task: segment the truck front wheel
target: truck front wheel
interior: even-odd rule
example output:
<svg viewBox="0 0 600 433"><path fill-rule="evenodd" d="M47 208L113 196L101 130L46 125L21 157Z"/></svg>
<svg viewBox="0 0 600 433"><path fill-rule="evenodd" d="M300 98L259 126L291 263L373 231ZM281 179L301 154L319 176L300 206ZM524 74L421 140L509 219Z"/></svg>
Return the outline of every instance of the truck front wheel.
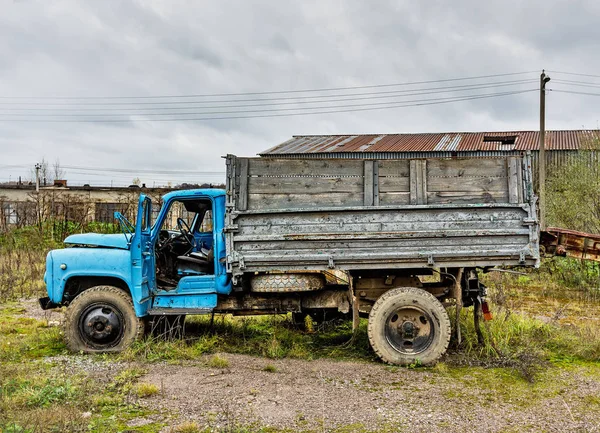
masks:
<svg viewBox="0 0 600 433"><path fill-rule="evenodd" d="M421 289L408 287L393 289L382 295L375 303L369 315L368 334L371 346L380 358L387 363L399 365L408 365L415 364L430 365L434 363L446 352L451 337L451 326L449 317L443 305L431 294Z"/></svg>
<svg viewBox="0 0 600 433"><path fill-rule="evenodd" d="M86 353L111 352L119 352L126 348L138 338L142 336L144 328L143 321L136 317L131 297L124 291L114 286L96 286L82 292L73 300L67 309L65 325L65 338L68 349L77 352L82 351Z"/></svg>

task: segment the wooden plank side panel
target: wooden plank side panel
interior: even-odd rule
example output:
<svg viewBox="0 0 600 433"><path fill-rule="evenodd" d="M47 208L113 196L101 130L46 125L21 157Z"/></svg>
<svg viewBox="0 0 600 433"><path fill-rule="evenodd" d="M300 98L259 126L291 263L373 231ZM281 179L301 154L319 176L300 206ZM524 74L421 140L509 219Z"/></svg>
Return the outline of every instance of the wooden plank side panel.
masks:
<svg viewBox="0 0 600 433"><path fill-rule="evenodd" d="M469 193L482 193L488 191L502 192L507 190L507 177L429 177L428 182L428 192L447 191L463 191Z"/></svg>
<svg viewBox="0 0 600 433"><path fill-rule="evenodd" d="M245 158L241 158L238 160L239 168L239 175L238 198L238 210L248 210L248 172L249 160Z"/></svg>
<svg viewBox="0 0 600 433"><path fill-rule="evenodd" d="M507 158L508 174L508 197L509 203L519 203L518 172L519 171L517 159L513 157Z"/></svg>
<svg viewBox="0 0 600 433"><path fill-rule="evenodd" d="M384 160L378 161L379 177L403 177L408 178L410 173L409 170L409 160Z"/></svg>
<svg viewBox="0 0 600 433"><path fill-rule="evenodd" d="M379 189L380 193L395 192L410 192L409 183L409 177L383 177L379 176Z"/></svg>
<svg viewBox="0 0 600 433"><path fill-rule="evenodd" d="M327 177L336 176L363 176L363 160L316 160L308 159L304 160L256 158L250 159L249 172L250 176L323 176Z"/></svg>
<svg viewBox="0 0 600 433"><path fill-rule="evenodd" d="M374 166L373 161L366 160L368 161L364 161L364 175L363 179L364 205L367 206L372 206L374 203L374 182L373 184L374 176Z"/></svg>
<svg viewBox="0 0 600 433"><path fill-rule="evenodd" d="M379 197L379 204L383 206L388 205L410 205L410 194L407 190L406 192L380 192Z"/></svg>
<svg viewBox="0 0 600 433"><path fill-rule="evenodd" d="M411 160L409 165L410 169L410 179L409 183L410 189L410 204L418 205L427 203L427 176L426 174L427 160Z"/></svg>
<svg viewBox="0 0 600 433"><path fill-rule="evenodd" d="M523 178L523 172L522 165L523 163L520 157L518 160L517 158L517 164L518 186L518 203L523 203L525 202L525 198L524 191L525 191Z"/></svg>
<svg viewBox="0 0 600 433"><path fill-rule="evenodd" d="M358 206L362 206L364 201L364 195L362 191L358 193L333 192L320 194L288 194L284 193L280 194L249 194L249 204L248 209L287 209L325 207Z"/></svg>
<svg viewBox="0 0 600 433"><path fill-rule="evenodd" d="M242 231L247 227L255 229L270 227L269 231L280 230L276 227L280 226L285 229L291 226L306 225L312 225L324 228L328 223L337 226L343 226L349 223L362 224L382 224L389 223L398 224L398 230L402 224L413 227L406 230L413 230L422 223L432 223L457 222L479 224L486 224L490 222L500 223L504 221L515 221L520 225L525 214L522 208L518 207L505 208L501 207L493 207L454 209L413 209L409 207L403 210L393 209L373 209L351 210L327 212L315 211L307 213L299 211L282 216L276 212L272 213L245 215L239 217L237 223Z"/></svg>
<svg viewBox="0 0 600 433"><path fill-rule="evenodd" d="M300 194L314 194L327 193L331 192L336 193L344 192L351 193L359 193L363 191L363 177L311 177L307 176L297 177L270 177L249 177L248 182L248 191L252 194L279 194L283 193Z"/></svg>
<svg viewBox="0 0 600 433"><path fill-rule="evenodd" d="M481 158L475 159L428 159L428 177L481 177L503 177L507 176L506 166L503 158L491 158L489 159Z"/></svg>
<svg viewBox="0 0 600 433"><path fill-rule="evenodd" d="M434 159L428 160L427 173L427 180L428 186L427 197L428 203L435 204L491 203L509 203L508 167L505 159L495 158L497 159Z"/></svg>
<svg viewBox="0 0 600 433"><path fill-rule="evenodd" d="M427 192L427 199L429 204L464 204L473 203L471 204L480 203L508 203L508 195L507 191L490 191L478 193L467 193L463 191L438 191L436 192Z"/></svg>
<svg viewBox="0 0 600 433"><path fill-rule="evenodd" d="M291 213L251 214L242 214L237 217L239 229L233 234L235 249L244 259L246 271L279 269L283 266L311 266L317 263L327 268L332 261L337 268L390 268L402 263L426 266L430 258L439 266L451 263L469 263L484 266L496 264L518 264L522 251L536 251L535 245L530 245L530 229L523 225L523 218L527 217L527 211L519 207L470 208L441 209L421 207L416 209L409 206L403 211L368 208L362 211L344 210L322 212L300 211ZM497 262L499 257L506 261Z"/></svg>

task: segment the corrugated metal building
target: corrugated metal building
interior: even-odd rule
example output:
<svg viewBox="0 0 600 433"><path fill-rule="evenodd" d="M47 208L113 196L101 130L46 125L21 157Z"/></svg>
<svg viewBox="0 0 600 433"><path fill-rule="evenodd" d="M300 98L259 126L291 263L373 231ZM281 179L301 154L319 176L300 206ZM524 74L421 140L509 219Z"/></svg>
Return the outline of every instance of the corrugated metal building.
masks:
<svg viewBox="0 0 600 433"><path fill-rule="evenodd" d="M539 147L539 131L510 131L506 132L458 132L436 133L342 135L317 135L295 136L289 140L260 153L261 157L294 158L331 158L354 159L397 159L443 157L489 157L505 155L517 155L527 151L531 152L535 171ZM598 163L600 144L600 130L562 130L546 132L546 150L547 168L558 167L583 150L590 159L590 163Z"/></svg>

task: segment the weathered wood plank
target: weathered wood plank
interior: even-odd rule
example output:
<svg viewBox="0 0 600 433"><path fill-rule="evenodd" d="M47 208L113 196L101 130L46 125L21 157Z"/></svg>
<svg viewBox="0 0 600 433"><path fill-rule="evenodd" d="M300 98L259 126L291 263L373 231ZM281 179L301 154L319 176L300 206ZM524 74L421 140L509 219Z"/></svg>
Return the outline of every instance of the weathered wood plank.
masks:
<svg viewBox="0 0 600 433"><path fill-rule="evenodd" d="M307 224L288 224L282 225L275 222L260 226L247 226L240 228L238 233L241 235L290 235L316 233L322 232L329 233L365 233L396 232L411 233L418 229L418 231L435 233L441 231L448 231L449 234L457 230L472 231L476 231L482 227L490 226L496 229L509 229L513 228L518 229L523 228L522 220L504 220L500 221L449 221L439 222L433 221L421 222L417 224L397 223L392 222L388 223L350 223L352 222L338 224L332 223L320 223L314 222Z"/></svg>
<svg viewBox="0 0 600 433"><path fill-rule="evenodd" d="M380 192L379 197L379 205L406 205L410 204L410 194L407 190L406 192Z"/></svg>
<svg viewBox="0 0 600 433"><path fill-rule="evenodd" d="M333 192L344 192L359 193L363 191L363 179L360 177L312 177L305 176L301 177L250 177L248 183L248 189L251 194L303 193L315 194Z"/></svg>
<svg viewBox="0 0 600 433"><path fill-rule="evenodd" d="M409 168L409 160L383 160L378 162L379 176L382 177L407 177L408 179L410 173Z"/></svg>
<svg viewBox="0 0 600 433"><path fill-rule="evenodd" d="M323 207L328 206L332 207L341 206L356 206L363 205L363 193L343 193L331 192L333 193L309 194L249 194L249 209L291 209L300 208Z"/></svg>
<svg viewBox="0 0 600 433"><path fill-rule="evenodd" d="M379 170L379 165L378 161L373 161L373 203L376 207L380 205L380 196L379 198L380 193Z"/></svg>
<svg viewBox="0 0 600 433"><path fill-rule="evenodd" d="M409 192L410 189L409 184L409 177L383 177L379 176L379 189L381 193L386 192Z"/></svg>
<svg viewBox="0 0 600 433"><path fill-rule="evenodd" d="M248 159L242 158L238 160L239 168L239 179L238 202L238 210L247 210L248 206Z"/></svg>
<svg viewBox="0 0 600 433"><path fill-rule="evenodd" d="M463 191L440 191L436 192L427 192L428 204L469 203L508 203L508 193L505 191L491 191L480 193L466 193Z"/></svg>
<svg viewBox="0 0 600 433"><path fill-rule="evenodd" d="M426 170L427 160L410 160L410 204L427 204L427 197L426 193L427 189L427 179Z"/></svg>
<svg viewBox="0 0 600 433"><path fill-rule="evenodd" d="M409 182L410 194L410 204L418 204L417 197L418 193L417 192L418 187L417 166L417 160L410 160L410 178Z"/></svg>
<svg viewBox="0 0 600 433"><path fill-rule="evenodd" d="M363 160L309 160L275 159L250 158L249 174L253 176L277 176L281 175L290 176L301 176L305 175L314 176L357 176L362 177L363 173Z"/></svg>
<svg viewBox="0 0 600 433"><path fill-rule="evenodd" d="M494 177L498 177L507 176L504 160L499 158L494 159L476 158L470 159L432 159L428 160L428 166L427 173L429 178L438 176L447 177L467 177L471 176Z"/></svg>
<svg viewBox="0 0 600 433"><path fill-rule="evenodd" d="M374 172L373 161L368 160L364 162L364 177L363 175L364 182L364 206L372 206L374 203L374 196L373 198L374 187L373 183L374 177Z"/></svg>
<svg viewBox="0 0 600 433"><path fill-rule="evenodd" d="M427 177L427 160L422 159L421 161L420 173L419 173L421 180L421 187L419 190L420 197L419 198L419 204L427 204L427 191L429 187Z"/></svg>
<svg viewBox="0 0 600 433"><path fill-rule="evenodd" d="M420 248L429 247L442 247L456 248L456 245L484 246L511 245L522 245L524 241L523 235L495 235L493 242L488 238L477 236L457 236L426 238L405 238L399 241L398 239L379 239L376 247L371 248L394 250L401 249L411 249L417 252ZM249 242L245 241L239 244L239 251L282 251L288 249L317 249L321 250L334 247L334 243L327 239L325 240L318 240L313 243L307 243L300 241L278 240L262 240L255 242ZM363 239L353 239L340 241L335 243L335 248L352 249L364 249L368 247Z"/></svg>
<svg viewBox="0 0 600 433"><path fill-rule="evenodd" d="M434 177L428 179L428 192L447 191L457 191L472 192L476 193L490 191L495 191L499 192L507 190L507 177Z"/></svg>
<svg viewBox="0 0 600 433"><path fill-rule="evenodd" d="M507 229L487 228L460 230L454 230L446 232L426 230L395 232L361 232L357 233L348 231L346 232L317 232L293 234L286 235L280 234L254 235L248 235L240 234L236 235L236 240L240 242L286 241L293 242L298 242L316 240L329 240L337 242L342 242L358 240L370 241L382 239L423 239L442 238L459 237L463 238L468 237L487 236L492 237L522 235L528 236L529 230L523 227L517 228L512 227ZM494 242L490 240L489 244L491 248L495 247Z"/></svg>
<svg viewBox="0 0 600 433"><path fill-rule="evenodd" d="M508 166L508 197L509 203L519 203L518 182L518 166L517 159L513 157L509 157L506 162Z"/></svg>
<svg viewBox="0 0 600 433"><path fill-rule="evenodd" d="M523 179L523 163L521 159L517 159L517 163L518 187L518 203L522 203L526 200L524 200L525 195L525 191Z"/></svg>
<svg viewBox="0 0 600 433"><path fill-rule="evenodd" d="M518 207L480 208L475 212L469 209L429 209L405 207L400 211L394 209L378 210L374 212L370 209L365 209L359 212L352 210L345 210L341 211L334 209L330 212L306 212L300 211L288 214L283 218L278 214L260 214L246 215L238 221L239 228L244 231L245 227L302 225L304 224L321 226L327 224L343 225L349 223L370 223L385 224L392 223L417 225L423 223L434 222L439 224L448 221L472 222L487 223L491 221L497 222L502 221L516 221L521 226L524 213L523 209Z"/></svg>

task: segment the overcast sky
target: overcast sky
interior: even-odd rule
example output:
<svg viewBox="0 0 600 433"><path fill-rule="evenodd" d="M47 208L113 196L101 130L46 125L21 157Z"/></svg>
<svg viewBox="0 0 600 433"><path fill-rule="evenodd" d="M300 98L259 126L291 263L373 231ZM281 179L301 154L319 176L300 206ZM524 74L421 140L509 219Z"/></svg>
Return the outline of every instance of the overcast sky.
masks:
<svg viewBox="0 0 600 433"><path fill-rule="evenodd" d="M539 120L539 95L536 91L516 95L427 106L303 116L217 120L155 122L139 116L125 116L120 123L30 121L35 113L55 114L66 107L51 104L73 100L47 99L15 99L11 97L108 97L237 93L363 86L468 77L537 70L525 75L416 86L421 88L539 78L540 69L600 75L600 2L596 0L542 1L314 1L119 1L0 0L0 182L30 173L28 168L43 158L69 166L131 169L122 173L95 173L67 168L67 177L72 183L127 184L137 175L148 184L164 184L168 180L219 181L220 174L185 175L139 173L135 170L224 172L224 162L220 157L228 153L250 156L299 134L382 133L537 129ZM599 97L548 92L547 129L597 128L600 118ZM554 78L600 84L600 78L551 73L550 87L600 94L600 88L558 85ZM473 90L470 95L537 88L537 82L506 88ZM115 110L119 106L88 106L67 113L95 113L88 108ZM406 97L403 100L454 96L448 94ZM360 91L399 90L395 87ZM207 100L190 98L188 102Z"/></svg>

